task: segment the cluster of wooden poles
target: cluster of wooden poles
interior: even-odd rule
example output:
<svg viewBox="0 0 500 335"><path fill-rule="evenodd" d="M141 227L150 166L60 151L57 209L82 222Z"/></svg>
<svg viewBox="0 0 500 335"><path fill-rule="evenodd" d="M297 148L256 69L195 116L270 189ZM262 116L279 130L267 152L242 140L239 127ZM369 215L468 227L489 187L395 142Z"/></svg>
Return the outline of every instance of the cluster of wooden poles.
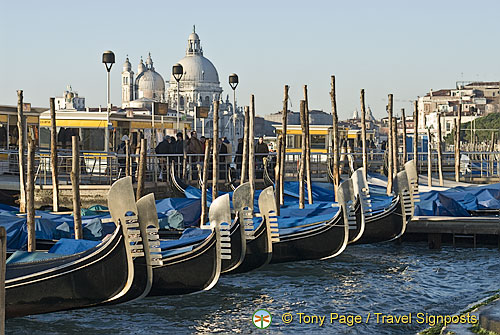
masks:
<svg viewBox="0 0 500 335"><path fill-rule="evenodd" d="M301 155L299 167L299 208L305 208L305 184L307 184L308 202L313 203L312 195L310 157L311 148L309 126L309 114L307 85L303 85L304 99L300 101L300 117L302 136ZM406 146L407 132L405 110L401 109L402 128L402 154L403 162L398 163L399 151L399 143L397 125L397 118L393 117L393 94L389 94L387 108L389 125L387 157L388 165L388 179L387 192L391 194L393 177L403 168L404 163L408 161L408 154ZM244 108L245 115L244 124L243 152L241 178L241 182L245 182L248 172L248 179L251 185L252 198L255 191L254 121L255 113L254 94L250 100L250 105ZM277 138L277 158L275 170L276 202L279 216L279 208L284 202L285 159L287 143L286 135L287 129L288 97L289 86L285 84L282 117L282 132ZM330 92L332 114L333 140L333 180L335 187L335 194L340 182L340 142L338 126L338 117L336 101L335 76L331 75L331 91ZM213 165L212 193L214 200L217 196L218 165L218 145L215 140L212 144L207 141L206 146L204 164L202 198L202 220L207 217L206 200L207 172L209 161L209 152L212 147ZM368 170L368 162L366 128L365 90L361 89L360 95L362 131L361 135L362 145L362 159L365 175ZM461 107L459 104L458 117L455 123L455 153L455 180L459 182L460 164L460 141ZM443 186L441 116L438 114L437 144L439 180ZM413 149L413 158L417 164L418 154L418 100L415 100L413 114L414 126ZM218 139L218 104L217 100L214 104L214 117L213 138ZM428 152L428 175L429 185L432 186L432 164L430 159L432 151L429 139ZM430 140L430 131L427 127L427 135Z"/></svg>
<svg viewBox="0 0 500 335"><path fill-rule="evenodd" d="M20 180L20 213L27 213L28 239L28 251L35 250L34 170L35 162L35 144L32 138L27 138L25 120L23 112L23 91L18 89L19 172ZM307 85L303 85L304 99L300 101L300 117L302 136L301 155L299 167L299 208L305 208L305 184L307 184L308 202L312 205L311 168L310 161L311 145L310 141L308 97ZM209 157L211 150L213 163L212 180L212 196L214 200L218 196L219 156L219 142L219 101L215 101L213 117L213 140L206 140L203 171L202 202L202 223L206 220L208 212L206 204ZM240 182L250 181L252 199L255 192L255 148L254 137L255 97L251 94L250 105L244 107L244 132L242 166ZM398 164L398 147L397 120L393 115L393 95L389 93L387 109L390 129L388 139L388 178L387 193L392 192L392 179L407 160L405 110L401 110L403 127L402 164ZM276 201L279 216L279 208L284 202L285 159L287 143L286 135L287 129L288 97L289 86L285 84L282 117L282 132L277 139L277 159L275 171ZM72 136L72 164L71 179L73 194L73 210L75 229L75 238L82 238L80 189L79 191L80 175L79 140L78 136ZM340 182L340 144L336 101L335 76L332 74L330 96L331 100L333 135L333 180L336 192ZM54 98L50 98L51 130L51 146L50 157L52 176L53 202L53 212L59 211L58 187L56 116ZM138 170L137 200L144 194L147 152L145 139L141 139L141 145ZM365 91L361 89L360 97L362 133L362 158L365 175L368 170L366 131ZM460 164L460 143L461 105L459 105L458 116L455 125L455 180L459 182ZM413 158L417 163L418 155L418 101L415 100L413 113L414 125ZM441 129L440 114L438 114L437 144L439 180L443 186ZM126 142L126 176L132 175L130 152L130 144ZM432 182L431 174L432 168L431 160L428 159L428 173L429 187ZM431 145L428 145L428 157L431 158ZM430 140L430 131L427 127L427 135ZM25 154L27 141L27 156ZM187 161L185 156L183 165Z"/></svg>

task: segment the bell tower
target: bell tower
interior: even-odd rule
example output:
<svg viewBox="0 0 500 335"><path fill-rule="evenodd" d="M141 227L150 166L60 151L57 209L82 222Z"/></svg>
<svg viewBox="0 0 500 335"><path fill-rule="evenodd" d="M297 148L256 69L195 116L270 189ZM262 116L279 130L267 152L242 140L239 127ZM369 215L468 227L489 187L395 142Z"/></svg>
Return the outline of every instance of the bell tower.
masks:
<svg viewBox="0 0 500 335"><path fill-rule="evenodd" d="M123 66L122 77L122 105L131 101L134 100L134 92L133 88L134 78L134 73L131 69L131 63L129 62L129 58L127 57L125 62Z"/></svg>

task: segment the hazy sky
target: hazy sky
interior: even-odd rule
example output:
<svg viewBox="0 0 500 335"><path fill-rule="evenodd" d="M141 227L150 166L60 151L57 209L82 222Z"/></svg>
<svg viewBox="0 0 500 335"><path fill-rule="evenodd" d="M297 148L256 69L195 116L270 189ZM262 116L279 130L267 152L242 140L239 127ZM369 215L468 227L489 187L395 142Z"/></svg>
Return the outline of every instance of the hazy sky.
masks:
<svg viewBox="0 0 500 335"><path fill-rule="evenodd" d="M404 107L408 111L412 109L410 101L432 89L452 88L457 80L500 81L500 1L279 1L90 1L3 1L0 5L2 16L0 23L0 104L17 104L16 89L24 89L26 101L36 106L48 106L49 96L60 96L68 83L86 99L87 106L106 105L106 72L101 60L102 52L109 49L115 52L117 61L112 70L112 104L121 105L120 81L123 61L128 53L135 73L140 56L151 52L156 70L168 81L171 66L184 56L188 37L194 23L201 40L204 54L216 66L225 95L232 92L227 83L229 74L236 71L241 82L237 89L238 105L247 105L251 94L255 94L257 114L270 114L282 108L283 86L289 84L292 109L297 110L302 96L302 85L307 84L309 88L310 108L330 111L330 75L336 74L338 107L341 119L347 118L359 104L359 90L365 88L367 102L376 117L384 116L388 93L394 93L396 111Z"/></svg>

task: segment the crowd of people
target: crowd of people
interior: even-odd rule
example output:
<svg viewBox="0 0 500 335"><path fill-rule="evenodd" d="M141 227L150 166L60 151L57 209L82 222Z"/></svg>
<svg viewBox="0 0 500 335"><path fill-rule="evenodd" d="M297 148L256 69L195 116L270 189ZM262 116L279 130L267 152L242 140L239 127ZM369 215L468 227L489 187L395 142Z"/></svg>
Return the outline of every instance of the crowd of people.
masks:
<svg viewBox="0 0 500 335"><path fill-rule="evenodd" d="M173 156L160 157L160 171L164 171L167 165L173 161L176 164L182 164L183 160L184 149L189 157L187 163L191 163L192 172L197 170L197 164L203 162L207 139L204 135L199 138L196 131L191 131L185 140L182 132L178 132L175 137L166 135L156 147L154 152L158 155L171 155ZM226 174L231 163L235 163L237 172L241 173L243 150L243 139L239 138L236 150L234 153L234 158L232 158L233 150L231 142L225 137L217 139L219 158L219 169L221 172L221 178ZM269 152L269 146L263 141L263 137L260 137L255 146L255 160L257 172L263 165L263 159ZM129 139L126 134L122 139L122 143L118 148L118 154L125 154L125 140ZM119 164L125 166L125 159L121 158ZM135 162L132 162L132 170L136 170Z"/></svg>

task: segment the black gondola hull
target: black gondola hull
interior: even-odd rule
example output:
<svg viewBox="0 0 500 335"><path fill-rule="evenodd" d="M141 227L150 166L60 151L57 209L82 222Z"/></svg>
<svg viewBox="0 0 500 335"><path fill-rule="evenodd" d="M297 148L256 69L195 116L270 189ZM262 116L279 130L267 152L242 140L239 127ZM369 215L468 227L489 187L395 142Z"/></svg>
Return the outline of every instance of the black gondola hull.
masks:
<svg viewBox="0 0 500 335"><path fill-rule="evenodd" d="M220 272L220 264L216 233L214 231L201 245L188 252L170 257L162 258L163 264L162 266L153 267L153 284L148 296L160 296L186 294L208 289L215 284L218 279Z"/></svg>
<svg viewBox="0 0 500 335"><path fill-rule="evenodd" d="M376 243L390 241L400 236L404 231L406 227L406 223L402 218L402 205L399 196L396 201L385 211L366 218L365 229L363 234L359 240L353 244L361 244Z"/></svg>
<svg viewBox="0 0 500 335"><path fill-rule="evenodd" d="M108 301L119 294L124 293L129 289L131 278L129 258L122 233L122 228L119 228L110 241L102 246L94 248L86 252L54 259L25 263L8 264L6 268L6 317L8 318L73 309L94 305Z"/></svg>
<svg viewBox="0 0 500 335"><path fill-rule="evenodd" d="M273 242L273 251L271 263L279 263L306 260L319 259L331 257L341 252L345 248L349 236L345 226L343 216L340 210L333 219L317 227L298 233L282 236L280 236L280 242Z"/></svg>
<svg viewBox="0 0 500 335"><path fill-rule="evenodd" d="M272 249L270 241L270 234L268 224L263 220L261 224L257 228L254 233L254 239L246 239L246 250L244 258L241 264L234 270L227 272L227 274L242 273L255 270L269 263L272 256Z"/></svg>
<svg viewBox="0 0 500 335"><path fill-rule="evenodd" d="M245 232L237 216L230 230L231 250L230 259L222 259L221 273L225 273L235 269L240 266L244 259L246 250L246 240L244 236Z"/></svg>

